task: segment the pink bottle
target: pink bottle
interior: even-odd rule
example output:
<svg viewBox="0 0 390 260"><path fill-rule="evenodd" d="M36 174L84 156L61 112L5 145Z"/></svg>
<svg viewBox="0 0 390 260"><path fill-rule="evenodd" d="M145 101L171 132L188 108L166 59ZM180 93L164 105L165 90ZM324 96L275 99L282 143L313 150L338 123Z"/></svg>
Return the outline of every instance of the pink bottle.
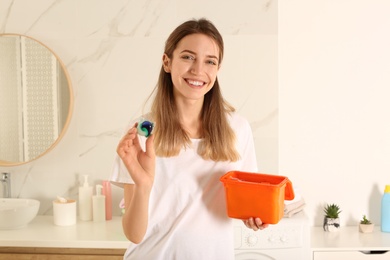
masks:
<svg viewBox="0 0 390 260"><path fill-rule="evenodd" d="M112 218L112 198L111 189L111 185L110 181L105 180L102 182L103 190L103 195L105 195L105 212L106 220L111 220Z"/></svg>

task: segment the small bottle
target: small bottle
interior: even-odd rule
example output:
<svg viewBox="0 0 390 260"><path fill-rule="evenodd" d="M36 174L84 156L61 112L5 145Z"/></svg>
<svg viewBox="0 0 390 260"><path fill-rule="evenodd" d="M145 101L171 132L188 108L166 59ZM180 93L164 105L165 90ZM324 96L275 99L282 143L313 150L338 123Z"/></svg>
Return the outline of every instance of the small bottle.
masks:
<svg viewBox="0 0 390 260"><path fill-rule="evenodd" d="M93 216L93 221L96 222L100 222L105 221L105 197L102 193L103 186L99 184L97 184L96 187L96 195L92 196L92 200Z"/></svg>
<svg viewBox="0 0 390 260"><path fill-rule="evenodd" d="M106 180L105 180L102 182L103 186L103 194L105 197L105 214L106 220L111 220L112 218L112 200L111 185L110 181Z"/></svg>
<svg viewBox="0 0 390 260"><path fill-rule="evenodd" d="M390 185L386 185L385 188L381 203L381 231L384 232L390 232Z"/></svg>
<svg viewBox="0 0 390 260"><path fill-rule="evenodd" d="M79 187L79 199L78 203L79 207L79 216L80 220L87 221L91 221L92 219L92 201L93 189L88 183L88 175L84 175L84 185Z"/></svg>

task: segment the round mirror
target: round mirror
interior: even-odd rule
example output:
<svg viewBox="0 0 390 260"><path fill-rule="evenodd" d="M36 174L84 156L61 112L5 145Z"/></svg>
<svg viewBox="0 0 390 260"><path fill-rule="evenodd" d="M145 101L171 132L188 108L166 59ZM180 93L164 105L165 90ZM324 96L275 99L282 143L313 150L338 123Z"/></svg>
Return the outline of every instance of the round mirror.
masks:
<svg viewBox="0 0 390 260"><path fill-rule="evenodd" d="M0 166L11 166L23 164L41 157L55 146L63 136L70 120L73 106L73 96L72 89L68 74L61 60L46 46L40 42L30 37L14 34L0 34Z"/></svg>

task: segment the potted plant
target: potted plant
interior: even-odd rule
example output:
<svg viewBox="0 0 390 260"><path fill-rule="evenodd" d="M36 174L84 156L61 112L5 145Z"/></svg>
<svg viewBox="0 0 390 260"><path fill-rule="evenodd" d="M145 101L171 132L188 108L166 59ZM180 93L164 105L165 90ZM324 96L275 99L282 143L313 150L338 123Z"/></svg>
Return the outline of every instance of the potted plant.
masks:
<svg viewBox="0 0 390 260"><path fill-rule="evenodd" d="M374 228L374 224L368 219L367 219L366 215L363 215L363 217L361 221L360 222L359 227L359 231L362 233L370 233L372 232Z"/></svg>
<svg viewBox="0 0 390 260"><path fill-rule="evenodd" d="M324 211L325 215L324 218L323 227L324 231L334 232L339 230L340 226L340 222L339 215L341 212L340 207L336 204L328 204L324 207Z"/></svg>

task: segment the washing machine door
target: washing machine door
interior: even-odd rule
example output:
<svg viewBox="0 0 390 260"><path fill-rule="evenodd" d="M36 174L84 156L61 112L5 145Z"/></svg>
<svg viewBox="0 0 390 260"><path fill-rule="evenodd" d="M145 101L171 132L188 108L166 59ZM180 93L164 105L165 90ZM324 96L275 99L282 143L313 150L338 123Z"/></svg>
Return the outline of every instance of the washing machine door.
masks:
<svg viewBox="0 0 390 260"><path fill-rule="evenodd" d="M251 251L253 252L236 252L235 255L235 260L276 260L276 259L270 256L268 256L262 253L258 252Z"/></svg>

